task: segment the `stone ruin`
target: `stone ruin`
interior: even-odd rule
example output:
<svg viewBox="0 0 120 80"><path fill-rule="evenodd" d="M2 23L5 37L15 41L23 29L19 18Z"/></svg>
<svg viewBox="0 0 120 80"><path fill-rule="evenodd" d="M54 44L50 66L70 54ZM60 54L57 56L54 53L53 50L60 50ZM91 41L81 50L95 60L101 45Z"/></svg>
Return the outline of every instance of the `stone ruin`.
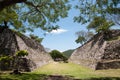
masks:
<svg viewBox="0 0 120 80"><path fill-rule="evenodd" d="M106 69L116 69L120 68L120 30L112 30L107 33L99 33L94 36L93 37L93 38L80 47L75 50L71 56L69 60L71 62L75 63L91 68L95 70Z"/></svg>
<svg viewBox="0 0 120 80"><path fill-rule="evenodd" d="M26 71L32 71L34 69L46 64L51 63L49 62L53 61L49 54L45 51L42 45L39 45L41 44L35 41L36 40L31 39L28 37L22 34L20 34L7 28L0 27L0 56L3 53L10 56L15 56L15 53L20 50L27 50L28 54L28 56L26 56L23 58L21 58L21 62L19 64L21 65L19 65L21 70ZM8 68L7 66L7 69L13 69L13 64L10 64ZM4 65L0 64L0 68L2 68L2 66Z"/></svg>

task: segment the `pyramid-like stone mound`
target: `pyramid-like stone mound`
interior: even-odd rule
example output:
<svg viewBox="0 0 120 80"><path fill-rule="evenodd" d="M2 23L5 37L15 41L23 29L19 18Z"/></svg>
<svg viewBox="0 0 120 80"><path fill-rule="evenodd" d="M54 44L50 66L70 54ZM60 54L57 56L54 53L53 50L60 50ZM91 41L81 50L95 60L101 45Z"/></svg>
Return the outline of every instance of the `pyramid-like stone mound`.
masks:
<svg viewBox="0 0 120 80"><path fill-rule="evenodd" d="M76 63L81 65L86 66L93 69L97 70L98 69L115 69L120 68L120 30L112 30L106 33L102 33L104 32L96 34L93 38L80 47L75 50L71 56L69 60L71 62Z"/></svg>
<svg viewBox="0 0 120 80"><path fill-rule="evenodd" d="M10 56L15 56L15 53L20 50L27 50L28 54L29 55L21 59L21 63L19 63L22 70L26 71L30 71L43 65L47 64L52 61L52 59L48 53L46 53L46 52L43 47L43 46L39 44L39 43L34 40L29 38L22 34L20 34L16 32L6 28L0 27L0 55L4 53L5 54L9 55ZM9 65L9 68L12 69L13 69L13 64ZM4 65L0 65L1 68Z"/></svg>

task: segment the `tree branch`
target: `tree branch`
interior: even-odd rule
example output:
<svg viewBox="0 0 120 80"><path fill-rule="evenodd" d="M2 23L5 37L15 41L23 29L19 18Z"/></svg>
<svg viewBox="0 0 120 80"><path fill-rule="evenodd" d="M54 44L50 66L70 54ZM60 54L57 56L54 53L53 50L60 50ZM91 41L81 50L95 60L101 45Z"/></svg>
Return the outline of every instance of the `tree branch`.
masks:
<svg viewBox="0 0 120 80"><path fill-rule="evenodd" d="M44 2L38 5L35 5L31 2L26 2L28 1L24 2L24 3L33 7L37 9L35 10L37 10L39 6L39 8L45 6L45 5L50 3Z"/></svg>
<svg viewBox="0 0 120 80"><path fill-rule="evenodd" d="M27 0L4 0L0 1L0 11L4 9L6 7L13 5L17 3L22 3L22 2L33 7L39 12L41 11L37 8L39 7L39 8L45 5L46 3L47 5L47 2L41 3L41 4L36 6L31 2L27 2Z"/></svg>
<svg viewBox="0 0 120 80"><path fill-rule="evenodd" d="M18 3L26 2L28 0L3 0L1 1L0 2L0 11L4 9L4 8L15 4Z"/></svg>

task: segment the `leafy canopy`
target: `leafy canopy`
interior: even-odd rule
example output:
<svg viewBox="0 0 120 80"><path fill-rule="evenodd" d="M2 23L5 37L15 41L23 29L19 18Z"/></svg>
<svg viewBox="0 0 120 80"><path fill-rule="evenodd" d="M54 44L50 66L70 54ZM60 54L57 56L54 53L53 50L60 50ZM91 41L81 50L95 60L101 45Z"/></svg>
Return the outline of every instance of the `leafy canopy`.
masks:
<svg viewBox="0 0 120 80"><path fill-rule="evenodd" d="M75 8L80 10L80 12L79 16L75 17L74 20L78 22L81 22L83 24L91 21L96 17L98 16L103 17L107 19L115 21L114 16L115 18L115 15L120 17L119 13L120 15L120 9L119 4L120 6L120 0L79 0L79 4L75 6Z"/></svg>
<svg viewBox="0 0 120 80"><path fill-rule="evenodd" d="M22 21L20 21L18 15L12 7L8 7L4 9L0 12L0 18L1 16L0 20L0 24L3 25L4 23L4 21L9 22L11 26L12 25L13 25L15 29L20 29L18 28L22 27Z"/></svg>
<svg viewBox="0 0 120 80"><path fill-rule="evenodd" d="M94 21L91 21L89 25L86 27L89 29L95 29L96 32L107 31L111 28L112 25L113 27L114 23L111 21L109 21L104 18L100 17L96 17L92 20Z"/></svg>
<svg viewBox="0 0 120 80"><path fill-rule="evenodd" d="M3 24L4 21L7 21L9 25L12 25L14 29L24 32L27 30L32 31L36 28L41 28L43 30L51 31L52 29L56 29L60 26L53 24L60 20L60 18L64 18L67 17L68 11L70 9L70 5L68 4L68 0L18 0L14 1L16 0L11 1L11 2L7 0L4 0L0 2L0 4L4 3L2 7L1 5L0 12L0 24Z"/></svg>

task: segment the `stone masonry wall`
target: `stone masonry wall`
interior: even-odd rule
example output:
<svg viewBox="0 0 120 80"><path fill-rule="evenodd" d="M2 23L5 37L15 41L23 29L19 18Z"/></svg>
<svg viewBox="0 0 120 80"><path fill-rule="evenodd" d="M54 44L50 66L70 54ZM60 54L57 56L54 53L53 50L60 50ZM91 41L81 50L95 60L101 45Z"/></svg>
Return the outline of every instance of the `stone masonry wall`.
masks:
<svg viewBox="0 0 120 80"><path fill-rule="evenodd" d="M25 70L26 68L28 72L29 69L30 71L41 66L49 63L53 61L49 54L45 52L44 47L42 45L35 41L23 35L19 35L15 32L11 31L13 30L7 29L0 28L0 55L5 54L9 55L10 56L14 56L16 52L16 51L23 50L27 50L28 54L29 55L25 57L20 60L24 63L20 63L20 67L21 67L23 71L27 71ZM14 65L11 65L11 69L12 67Z"/></svg>
<svg viewBox="0 0 120 80"><path fill-rule="evenodd" d="M71 56L69 60L71 62L76 63L81 65L86 66L93 69L103 69L120 68L120 41L119 39L111 40L109 42L109 39L105 40L107 36L108 35L105 35L101 33L97 34L89 41L80 47L75 50ZM113 30L111 31L110 32L110 39L114 38L113 39L119 36L120 36L120 30Z"/></svg>

